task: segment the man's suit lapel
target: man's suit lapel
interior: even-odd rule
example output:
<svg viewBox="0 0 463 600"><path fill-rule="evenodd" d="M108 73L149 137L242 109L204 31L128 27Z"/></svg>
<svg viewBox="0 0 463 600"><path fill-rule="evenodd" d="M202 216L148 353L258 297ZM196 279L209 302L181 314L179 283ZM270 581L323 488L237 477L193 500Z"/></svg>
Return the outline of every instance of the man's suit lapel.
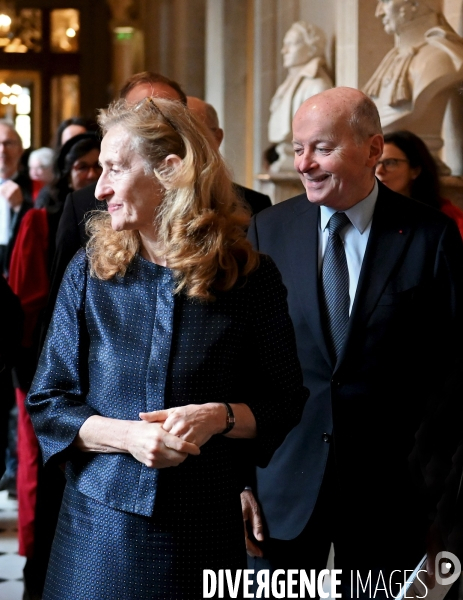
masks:
<svg viewBox="0 0 463 600"><path fill-rule="evenodd" d="M346 338L346 342L340 356L340 363L344 357L348 357L356 338L355 332L365 327L401 256L408 246L412 232L412 227L407 216L406 211L402 210L403 206L400 196L389 191L385 186L380 183L378 197L374 213L371 230L361 270L355 299L350 316Z"/></svg>
<svg viewBox="0 0 463 600"><path fill-rule="evenodd" d="M343 363L344 357L348 357L358 336L354 333L365 327L401 256L408 246L412 229L400 196L387 189L383 184L379 183L379 191L370 234L361 270L356 294L349 321L345 344L338 361L336 368ZM328 364L332 364L322 328L322 319L318 293L318 231L319 209L313 205L302 194L301 201L293 207L293 213L284 225L288 243L285 249L287 262L290 266L290 273L293 283L292 288L296 290L302 312L313 333L321 352Z"/></svg>
<svg viewBox="0 0 463 600"><path fill-rule="evenodd" d="M293 283L292 288L296 290L303 315L309 325L326 361L331 364L331 360L323 332L318 293L318 230L319 208L309 202L305 194L301 196L301 202L293 207L294 212L291 217L285 224L285 236L288 241L286 248L286 257L288 262Z"/></svg>

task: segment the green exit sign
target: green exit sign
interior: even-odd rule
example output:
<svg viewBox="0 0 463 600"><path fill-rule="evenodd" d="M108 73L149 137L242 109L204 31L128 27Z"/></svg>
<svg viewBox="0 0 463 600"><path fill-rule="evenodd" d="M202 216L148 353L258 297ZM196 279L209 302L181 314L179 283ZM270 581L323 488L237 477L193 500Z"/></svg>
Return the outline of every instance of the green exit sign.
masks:
<svg viewBox="0 0 463 600"><path fill-rule="evenodd" d="M116 39L119 40L131 40L133 37L133 32L117 32L116 35Z"/></svg>

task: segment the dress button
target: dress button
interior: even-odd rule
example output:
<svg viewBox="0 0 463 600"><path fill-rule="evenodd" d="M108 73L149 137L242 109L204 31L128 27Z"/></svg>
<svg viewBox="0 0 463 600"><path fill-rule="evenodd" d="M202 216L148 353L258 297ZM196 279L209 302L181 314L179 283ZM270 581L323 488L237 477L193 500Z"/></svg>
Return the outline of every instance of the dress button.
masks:
<svg viewBox="0 0 463 600"><path fill-rule="evenodd" d="M322 440L326 443L330 443L331 439L331 435L327 433L323 433L322 436Z"/></svg>

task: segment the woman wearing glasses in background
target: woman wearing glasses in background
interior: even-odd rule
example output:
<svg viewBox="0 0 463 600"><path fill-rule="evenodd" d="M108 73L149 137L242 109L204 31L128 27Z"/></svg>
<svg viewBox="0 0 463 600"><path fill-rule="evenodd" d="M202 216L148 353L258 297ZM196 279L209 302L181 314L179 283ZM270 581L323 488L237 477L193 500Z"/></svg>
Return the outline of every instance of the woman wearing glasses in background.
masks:
<svg viewBox="0 0 463 600"><path fill-rule="evenodd" d="M100 159L103 169L95 193L108 207L90 219L90 240L69 265L56 302L55 310L27 404L46 461L67 461L67 481L44 590L43 600L135 600L202 598L203 569L246 569L245 543L239 495L249 466L266 464L289 430L299 421L308 391L303 387L292 325L287 311L286 292L274 263L254 251L244 235L251 215L233 192L232 182L220 154L209 145L207 131L180 102L148 98L133 107L121 99L99 114L103 136Z"/></svg>
<svg viewBox="0 0 463 600"><path fill-rule="evenodd" d="M411 132L406 130L385 134L384 139L385 143L382 156L376 168L376 176L388 187L394 191L416 199L443 212L455 220L463 238L463 212L450 201L441 196L439 178L436 163L423 140Z"/></svg>
<svg viewBox="0 0 463 600"><path fill-rule="evenodd" d="M54 169L56 174L54 179L51 184L49 191L49 196L46 200L45 206L56 205L62 206L69 192L79 190L97 181L101 173L101 168L99 164L100 140L96 133L88 131L75 135L65 142L61 148L57 157Z"/></svg>

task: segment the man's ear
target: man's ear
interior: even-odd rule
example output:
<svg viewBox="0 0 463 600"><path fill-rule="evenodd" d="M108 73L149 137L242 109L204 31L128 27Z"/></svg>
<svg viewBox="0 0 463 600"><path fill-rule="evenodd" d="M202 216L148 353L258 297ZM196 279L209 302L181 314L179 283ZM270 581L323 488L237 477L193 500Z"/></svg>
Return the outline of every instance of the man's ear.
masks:
<svg viewBox="0 0 463 600"><path fill-rule="evenodd" d="M223 140L224 134L224 133L223 129L218 127L213 132L213 134L217 142L217 147L219 148Z"/></svg>
<svg viewBox="0 0 463 600"><path fill-rule="evenodd" d="M371 167L375 167L377 163L380 159L382 155L384 147L384 139L382 134L375 134L370 138L369 143L369 155L368 159L367 166Z"/></svg>

